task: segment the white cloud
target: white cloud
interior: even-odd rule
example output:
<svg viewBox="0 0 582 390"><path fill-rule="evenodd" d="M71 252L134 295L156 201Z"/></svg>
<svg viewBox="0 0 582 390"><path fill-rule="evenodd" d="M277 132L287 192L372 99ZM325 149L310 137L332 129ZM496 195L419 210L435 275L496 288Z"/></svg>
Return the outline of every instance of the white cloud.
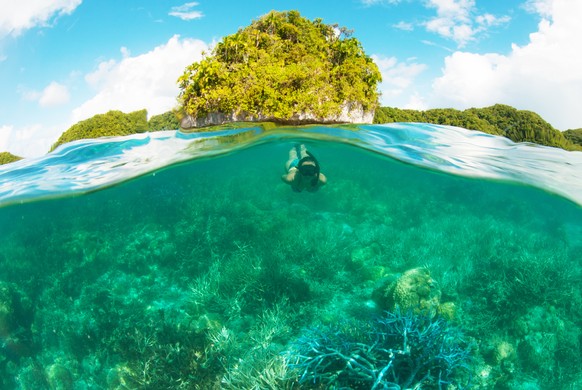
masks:
<svg viewBox="0 0 582 390"><path fill-rule="evenodd" d="M174 16L186 21L202 18L204 15L199 11L192 9L200 4L196 2L190 2L179 6L172 7L169 13L170 16Z"/></svg>
<svg viewBox="0 0 582 390"><path fill-rule="evenodd" d="M10 138L13 130L13 127L8 125L4 125L0 126L0 152L7 151L8 151L9 141Z"/></svg>
<svg viewBox="0 0 582 390"><path fill-rule="evenodd" d="M381 99L381 104L389 106L400 106L408 104L409 96L416 92L409 89L413 84L417 76L426 69L426 65L412 62L400 62L394 57L384 57L373 55L372 57L381 72L383 81L379 86L379 89L382 94Z"/></svg>
<svg viewBox="0 0 582 390"><path fill-rule="evenodd" d="M394 28L405 31L413 31L414 29L414 27L412 23L404 22L405 21L401 21L397 23L392 25Z"/></svg>
<svg viewBox="0 0 582 390"><path fill-rule="evenodd" d="M73 113L72 123L112 110L120 110L126 112L147 108L149 116L165 112L175 107L177 103L176 98L180 92L176 80L183 74L185 67L202 58L202 52L207 50L207 46L203 41L192 39L181 39L176 34L165 44L157 47L145 54L133 57L125 57L119 62L111 60L100 63L97 70L84 78L96 91L95 96L75 109Z"/></svg>
<svg viewBox="0 0 582 390"><path fill-rule="evenodd" d="M120 50L121 53L123 58L127 58L130 57L131 53L129 49L126 47L122 47Z"/></svg>
<svg viewBox="0 0 582 390"><path fill-rule="evenodd" d="M429 107L428 106L425 100L418 92L413 92L408 98L408 102L403 105L402 108L407 109L421 110L425 110Z"/></svg>
<svg viewBox="0 0 582 390"><path fill-rule="evenodd" d="M542 17L547 19L551 18L553 13L552 11L554 0L528 0L524 5L524 7L527 11L538 14Z"/></svg>
<svg viewBox="0 0 582 390"><path fill-rule="evenodd" d="M455 42L459 48L466 46L469 42L474 41L482 34L493 27L508 23L510 20L510 16L496 16L489 13L477 14L476 0L423 0L422 3L426 8L435 10L437 15L420 24L428 31ZM386 4L395 5L399 4L403 0L360 0L364 5L369 6ZM412 23L401 21L391 26L395 28L406 31L411 31L415 28ZM527 0L532 4L527 7L530 9L543 9L542 3L547 3L555 0Z"/></svg>
<svg viewBox="0 0 582 390"><path fill-rule="evenodd" d="M47 107L60 105L69 102L70 96L69 92L67 87L63 85L56 82L51 82L43 91L39 99L39 103L41 107Z"/></svg>
<svg viewBox="0 0 582 390"><path fill-rule="evenodd" d="M537 32L530 34L530 42L523 46L513 45L511 53L506 56L497 54L476 54L464 52L456 52L446 58L442 76L433 83L434 95L430 102L432 106L451 106L461 109L474 106L483 106L499 103L509 104L517 108L531 110L538 113L555 127L562 130L582 127L582 112L579 107L582 100L582 53L579 49L579 39L582 35L582 23L578 20L582 12L582 2L569 0L554 0L549 9L550 15L539 23Z"/></svg>
<svg viewBox="0 0 582 390"><path fill-rule="evenodd" d="M491 14L475 15L475 0L428 0L426 4L428 8L435 8L437 15L424 24L428 32L435 33L445 38L450 39L457 43L458 47L463 47L471 41L475 40L477 35L485 32L488 28L509 22L510 18L506 16L498 17Z"/></svg>
<svg viewBox="0 0 582 390"><path fill-rule="evenodd" d="M49 1L45 0L0 0L0 37L1 39L9 35L18 36L22 31L36 27L49 25L51 21L58 16L71 13L81 4L82 0L53 0Z"/></svg>
<svg viewBox="0 0 582 390"><path fill-rule="evenodd" d="M67 87L54 81L41 91L19 89L22 96L25 100L38 102L41 107L48 107L61 105L69 102L70 94Z"/></svg>
<svg viewBox="0 0 582 390"><path fill-rule="evenodd" d="M361 0L361 1L364 5L369 6L381 4L387 4L394 5L399 3L403 0Z"/></svg>
<svg viewBox="0 0 582 390"><path fill-rule="evenodd" d="M508 16L497 17L491 14L487 13L482 15L478 15L475 19L476 24L478 25L477 30L478 32L485 31L487 28L500 25L505 24L510 22L510 17Z"/></svg>
<svg viewBox="0 0 582 390"><path fill-rule="evenodd" d="M8 151L13 154L22 157L34 157L43 155L47 153L50 147L58 138L63 131L62 127L56 126L48 126L37 124L16 128L11 125L5 125L0 128L0 151Z"/></svg>
<svg viewBox="0 0 582 390"><path fill-rule="evenodd" d="M435 80L433 87L437 95L438 106L445 107L451 105L456 106L460 103L470 102L470 105L481 106L504 101L503 90L503 85L506 81L507 75L505 71L508 61L506 57L496 54L489 54L483 55L464 52L456 52L445 58L445 67L443 76Z"/></svg>
<svg viewBox="0 0 582 390"><path fill-rule="evenodd" d="M454 52L454 50L446 46L440 45L432 41L426 40L421 40L421 44L422 43L428 46L433 46L449 52Z"/></svg>

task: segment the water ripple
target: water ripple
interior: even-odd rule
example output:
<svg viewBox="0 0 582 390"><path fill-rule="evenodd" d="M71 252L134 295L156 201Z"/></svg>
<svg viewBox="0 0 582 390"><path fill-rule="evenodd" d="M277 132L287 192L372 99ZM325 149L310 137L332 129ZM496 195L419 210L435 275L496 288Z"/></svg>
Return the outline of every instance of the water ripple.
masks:
<svg viewBox="0 0 582 390"><path fill-rule="evenodd" d="M259 143L275 142L282 139L304 137L349 144L420 167L463 176L515 182L539 188L562 196L582 205L582 152L573 152L527 143L515 143L506 138L455 127L415 123L395 123L384 125L287 127L271 130L258 126L242 128L227 128L220 131L197 133L185 133L177 131L155 132L123 137L112 137L72 142L40 158L26 159L0 167L0 206L16 203L93 191L187 160L217 156Z"/></svg>

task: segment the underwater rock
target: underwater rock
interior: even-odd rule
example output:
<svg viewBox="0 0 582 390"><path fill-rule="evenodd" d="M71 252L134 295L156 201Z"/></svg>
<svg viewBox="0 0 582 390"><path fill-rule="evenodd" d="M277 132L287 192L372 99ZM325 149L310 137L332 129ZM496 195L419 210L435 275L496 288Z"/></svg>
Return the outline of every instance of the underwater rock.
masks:
<svg viewBox="0 0 582 390"><path fill-rule="evenodd" d="M118 364L117 366L111 369L107 375L107 388L111 390L120 390L136 388L140 387L139 375L135 372L129 367L125 364Z"/></svg>
<svg viewBox="0 0 582 390"><path fill-rule="evenodd" d="M515 374L519 374L517 366L517 353L515 345L512 338L506 335L502 337L498 335L494 335L489 339L480 339L476 347L479 351L478 355L478 363L475 368L475 375L472 388L485 389L536 389L540 387L522 387L523 377L517 378Z"/></svg>
<svg viewBox="0 0 582 390"><path fill-rule="evenodd" d="M457 306L452 302L443 302L445 303L441 303L438 307L438 314L445 319L451 321L456 319L457 317Z"/></svg>
<svg viewBox="0 0 582 390"><path fill-rule="evenodd" d="M484 356L487 360L488 363L496 366L513 362L516 360L517 356L516 350L513 344L506 340L498 338L494 338L489 344L489 346L484 348Z"/></svg>
<svg viewBox="0 0 582 390"><path fill-rule="evenodd" d="M366 263L373 259L380 254L380 246L376 243L363 247L359 247L352 250L351 255L351 261L355 266L364 267Z"/></svg>
<svg viewBox="0 0 582 390"><path fill-rule="evenodd" d="M181 119L180 124L181 128L187 129L219 125L235 122L272 122L287 125L326 124L361 123L373 123L375 110L365 110L361 103L346 103L342 105L340 114L324 117L320 117L310 112L301 112L293 114L290 118L285 119L276 117L269 115L231 112L227 113L219 112L213 112L200 117L195 117L190 115L186 115Z"/></svg>
<svg viewBox="0 0 582 390"><path fill-rule="evenodd" d="M73 378L69 370L64 366L60 364L56 363L48 367L46 371L46 378L48 383L51 390L71 390L74 388L73 383Z"/></svg>
<svg viewBox="0 0 582 390"><path fill-rule="evenodd" d="M499 364L506 361L514 361L516 358L516 352L514 346L510 343L506 341L501 341L495 346L494 353L493 357L494 357L496 363Z"/></svg>
<svg viewBox="0 0 582 390"><path fill-rule="evenodd" d="M426 268L416 268L407 271L397 278L390 282L390 278L386 278L384 282L373 292L373 298L382 309L393 311L398 309L404 311L411 310L417 314L424 312L428 313L432 317L436 315L439 310L441 292L436 286L429 272Z"/></svg>

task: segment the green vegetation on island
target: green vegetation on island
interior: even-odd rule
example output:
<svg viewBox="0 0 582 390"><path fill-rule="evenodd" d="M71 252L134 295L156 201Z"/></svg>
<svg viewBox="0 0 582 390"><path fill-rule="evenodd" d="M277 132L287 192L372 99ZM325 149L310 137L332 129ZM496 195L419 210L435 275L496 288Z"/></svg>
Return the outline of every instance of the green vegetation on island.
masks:
<svg viewBox="0 0 582 390"><path fill-rule="evenodd" d="M237 118L260 119L273 119L279 121L289 121L306 116L320 120L341 115L342 110L361 107L365 112L373 112L378 103L377 85L381 78L381 74L372 59L365 54L361 44L346 28L325 24L319 18L312 21L301 17L298 11L280 12L272 11L234 34L223 38L212 51L212 55L187 67L179 82L181 90L180 99L184 113L194 118L205 118L208 114L223 113Z"/></svg>
<svg viewBox="0 0 582 390"><path fill-rule="evenodd" d="M578 145L582 146L582 128L578 129L573 129L567 130L563 132L564 137L569 140L569 141Z"/></svg>
<svg viewBox="0 0 582 390"><path fill-rule="evenodd" d="M110 111L105 114L98 114L89 119L77 123L64 132L52 147L51 151L60 145L80 139L88 139L109 136L121 136L144 132L148 130L147 111L144 109L126 114L120 111Z"/></svg>
<svg viewBox="0 0 582 390"><path fill-rule="evenodd" d="M537 114L533 112L524 110L519 110L507 105L497 104L492 106L483 108L472 108L462 111L454 109L432 109L424 111L386 107L382 107L376 110L374 122L378 124L396 122L419 122L460 127L506 137L516 142L530 142L542 145L562 148L566 150L582 150L582 130L570 130L564 133L554 128Z"/></svg>
<svg viewBox="0 0 582 390"><path fill-rule="evenodd" d="M159 115L155 115L150 118L148 122L148 131L174 130L181 128L179 122L177 115L174 111L169 111Z"/></svg>
<svg viewBox="0 0 582 390"><path fill-rule="evenodd" d="M23 158L12 154L8 152L0 152L0 165L6 164L17 161L22 159Z"/></svg>
<svg viewBox="0 0 582 390"><path fill-rule="evenodd" d="M169 111L159 115L152 116L148 122L147 116L147 110L143 109L129 113L124 113L120 111L110 111L105 114L98 114L86 120L77 123L63 133L56 143L52 146L51 151L55 149L59 145L81 139L88 139L109 136L124 136L148 131L175 130L180 128L178 119L174 111Z"/></svg>

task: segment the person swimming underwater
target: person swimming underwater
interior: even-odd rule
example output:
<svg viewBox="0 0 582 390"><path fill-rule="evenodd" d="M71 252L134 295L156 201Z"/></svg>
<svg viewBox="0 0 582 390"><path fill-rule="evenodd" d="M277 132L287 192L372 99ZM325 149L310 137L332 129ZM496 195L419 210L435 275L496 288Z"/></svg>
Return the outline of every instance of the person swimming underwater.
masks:
<svg viewBox="0 0 582 390"><path fill-rule="evenodd" d="M320 172L320 167L316 158L306 149L304 144L293 146L289 152L289 158L285 166L287 173L282 176L282 180L286 183L290 185L294 192L301 192L305 190L309 192L315 192L324 185L326 184L327 180L326 176Z"/></svg>

